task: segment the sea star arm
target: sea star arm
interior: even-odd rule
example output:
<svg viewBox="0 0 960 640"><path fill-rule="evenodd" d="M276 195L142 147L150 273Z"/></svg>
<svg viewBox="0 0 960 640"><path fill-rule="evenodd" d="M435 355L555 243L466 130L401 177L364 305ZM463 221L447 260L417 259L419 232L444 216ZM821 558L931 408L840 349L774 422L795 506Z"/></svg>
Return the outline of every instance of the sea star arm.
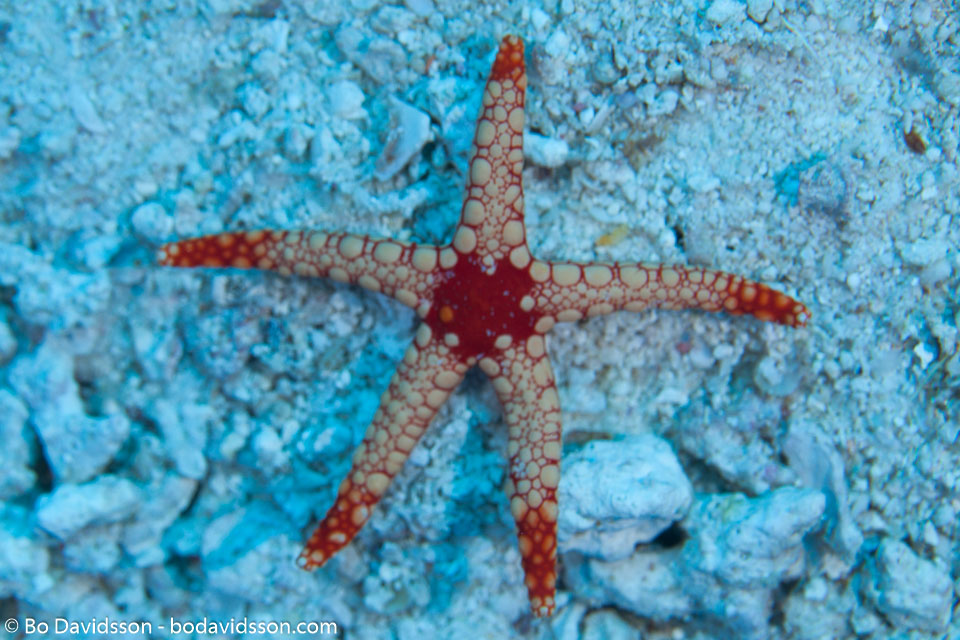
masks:
<svg viewBox="0 0 960 640"><path fill-rule="evenodd" d="M698 309L706 311L724 311L731 314L748 314L761 319L795 327L804 326L811 315L806 306L790 297L763 284L721 271L677 265L619 264L556 262L531 264L531 274L539 283L532 294L537 311L560 321L571 321L621 310L640 311L649 308L680 309Z"/></svg>
<svg viewBox="0 0 960 640"><path fill-rule="evenodd" d="M391 481L404 465L411 451L440 407L462 379L468 368L442 341L434 337L429 327L421 325L414 341L406 352L381 400L380 406L353 456L352 468L339 487L337 499L308 540L297 561L302 568L311 569L322 566L331 556L348 543L365 523Z"/></svg>
<svg viewBox="0 0 960 640"><path fill-rule="evenodd" d="M482 110L477 123L470 159L466 194L459 223L453 237L453 247L461 254L474 254L485 267L490 267L519 247L526 252L523 216L524 207L521 178L524 158L523 152L524 101L526 82L523 42L517 37L507 36L502 41L482 97Z"/></svg>
<svg viewBox="0 0 960 640"><path fill-rule="evenodd" d="M181 267L212 267L272 270L287 275L294 273L302 276L328 277L336 281L354 284L391 296L410 307L429 306L429 293L435 282L435 269L441 252L437 247L345 233L262 231L232 232L200 237L167 244L160 248L158 259L161 265Z"/></svg>
<svg viewBox="0 0 960 640"><path fill-rule="evenodd" d="M559 401L552 370L542 334L535 334L482 358L478 364L491 380L503 408L509 431L508 445L509 475L506 486L511 512L516 522L519 546L532 612L538 616L551 615L555 606L555 598L558 510L556 492L560 476L561 440L561 423Z"/></svg>

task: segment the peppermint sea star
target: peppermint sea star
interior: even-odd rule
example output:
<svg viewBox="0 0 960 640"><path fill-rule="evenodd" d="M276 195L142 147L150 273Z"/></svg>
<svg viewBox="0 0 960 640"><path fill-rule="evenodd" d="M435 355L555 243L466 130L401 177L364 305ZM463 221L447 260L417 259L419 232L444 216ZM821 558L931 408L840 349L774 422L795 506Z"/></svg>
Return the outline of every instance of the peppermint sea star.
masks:
<svg viewBox="0 0 960 640"><path fill-rule="evenodd" d="M655 308L724 311L797 327L805 324L810 314L803 304L762 284L719 271L675 265L580 263L538 260L532 256L525 237L522 182L525 75L523 43L518 37L504 37L484 91L470 159L467 193L451 245L434 246L342 233L266 230L217 234L168 244L159 249L159 264L180 267L211 267L274 270L282 274L330 278L391 296L415 310L421 322L354 457L351 471L341 483L335 503L308 540L297 562L305 569L320 567L357 534L443 403L471 367L477 365L492 381L508 426L509 479L505 485L516 526L526 585L534 615L550 616L555 606L558 507L556 493L560 476L561 424L558 396L544 338L554 324L623 310L634 311Z"/></svg>

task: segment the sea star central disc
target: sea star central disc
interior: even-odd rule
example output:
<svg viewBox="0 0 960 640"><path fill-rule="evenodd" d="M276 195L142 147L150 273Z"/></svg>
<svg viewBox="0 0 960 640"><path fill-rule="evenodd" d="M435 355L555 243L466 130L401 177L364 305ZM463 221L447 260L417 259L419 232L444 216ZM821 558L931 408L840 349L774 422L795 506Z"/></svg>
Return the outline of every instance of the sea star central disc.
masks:
<svg viewBox="0 0 960 640"><path fill-rule="evenodd" d="M452 334L457 338L446 341L457 355L479 357L491 351L498 336L509 335L514 340L525 340L533 334L539 314L530 313L533 301L528 295L534 284L527 269L518 269L506 261L498 265L493 274L489 267L484 267L475 255L461 256L454 267L443 274L444 281L453 285L438 287L434 303L424 321L437 335L444 336Z"/></svg>

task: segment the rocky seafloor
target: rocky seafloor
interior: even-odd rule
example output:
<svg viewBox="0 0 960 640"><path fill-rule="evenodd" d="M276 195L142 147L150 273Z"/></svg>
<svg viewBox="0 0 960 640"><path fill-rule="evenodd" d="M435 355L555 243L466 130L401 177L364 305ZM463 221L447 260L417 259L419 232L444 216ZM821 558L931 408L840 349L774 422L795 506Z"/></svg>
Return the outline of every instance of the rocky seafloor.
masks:
<svg viewBox="0 0 960 640"><path fill-rule="evenodd" d="M936 1L724 0L595 3L570 0L465 5L444 1L43 0L0 4L0 600L9 637L54 637L62 624L121 623L134 626L67 628L71 637L241 637L236 623L327 622L348 638L960 638L957 592L960 571L960 358L958 354L960 19L952 3ZM527 230L534 253L549 258L692 263L740 273L781 288L811 307L809 327L796 330L738 317L662 311L619 314L556 327L548 344L557 376L565 433L560 500L559 609L548 621L531 618L503 483L507 437L495 396L483 376L471 373L440 413L362 532L323 569L307 574L293 562L305 538L329 504L415 326L414 313L394 302L342 284L262 273L158 268L153 253L162 242L225 230L267 228L338 229L424 242L446 242L460 210L469 144L485 78L500 38L511 32L526 39L529 77L525 181ZM231 624L210 635L200 622Z"/></svg>

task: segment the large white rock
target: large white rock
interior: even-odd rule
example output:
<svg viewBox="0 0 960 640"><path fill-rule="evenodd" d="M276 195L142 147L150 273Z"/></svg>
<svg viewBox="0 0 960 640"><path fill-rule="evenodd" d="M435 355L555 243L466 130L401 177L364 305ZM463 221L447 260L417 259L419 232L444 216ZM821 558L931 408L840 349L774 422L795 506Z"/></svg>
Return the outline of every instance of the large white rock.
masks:
<svg viewBox="0 0 960 640"><path fill-rule="evenodd" d="M764 638L772 611L775 592L781 582L799 577L804 566L803 536L818 524L824 510L824 495L817 491L786 487L753 499L740 494L716 494L698 498L681 525L689 535L681 547L663 550L652 547L641 548L625 559L613 562L570 554L564 560L565 583L580 598L585 598L597 607L612 605L655 620L681 619L692 615L717 624L715 637Z"/></svg>
<svg viewBox="0 0 960 640"><path fill-rule="evenodd" d="M579 551L587 555L613 560L629 556L637 544L650 541L673 522L684 517L692 501L692 487L667 441L650 434L645 434L616 441L593 441L579 451L565 458L558 491L560 510L558 533L561 551Z"/></svg>

